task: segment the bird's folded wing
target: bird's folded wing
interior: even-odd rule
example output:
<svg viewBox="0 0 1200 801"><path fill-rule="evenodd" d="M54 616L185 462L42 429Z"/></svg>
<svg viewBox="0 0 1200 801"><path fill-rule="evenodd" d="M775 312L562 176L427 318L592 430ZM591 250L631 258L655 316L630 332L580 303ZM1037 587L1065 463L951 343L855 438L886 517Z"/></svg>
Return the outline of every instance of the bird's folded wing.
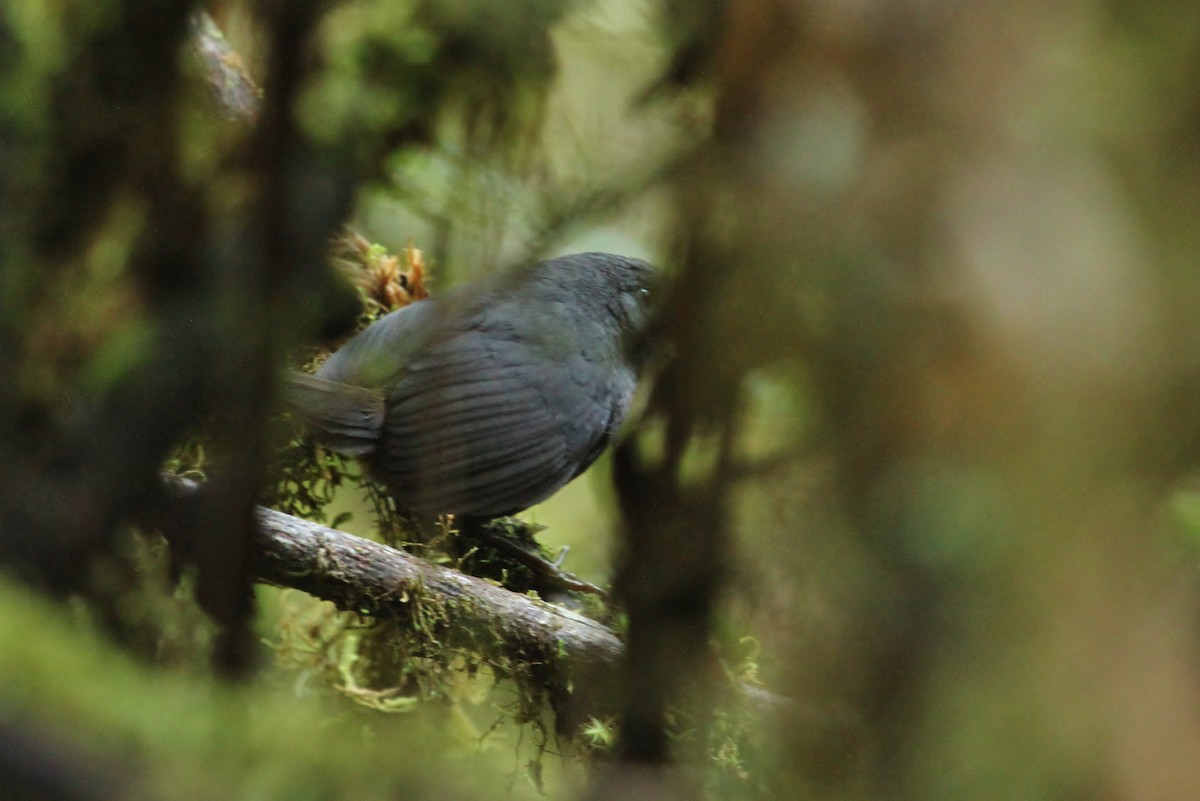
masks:
<svg viewBox="0 0 1200 801"><path fill-rule="evenodd" d="M386 441L374 460L405 502L418 512L494 516L521 510L547 497L575 475L560 413L548 402L541 389L547 378L556 379L555 370L524 348L505 349L502 343L478 331L466 331L435 344L410 364L405 378L388 389Z"/></svg>

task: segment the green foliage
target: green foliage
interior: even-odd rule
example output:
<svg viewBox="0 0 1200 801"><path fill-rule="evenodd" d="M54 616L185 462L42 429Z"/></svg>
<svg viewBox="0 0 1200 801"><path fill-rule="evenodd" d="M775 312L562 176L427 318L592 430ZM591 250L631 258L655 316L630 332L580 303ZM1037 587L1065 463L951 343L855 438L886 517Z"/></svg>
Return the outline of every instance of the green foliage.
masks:
<svg viewBox="0 0 1200 801"><path fill-rule="evenodd" d="M240 115L214 110L185 36L191 5L180 1L0 2L0 554L15 577L0 579L0 723L131 784L115 797L268 799L575 797L586 760L683 761L707 798L959 799L1193 798L1196 789L1196 568L1200 547L1200 358L1196 123L1200 12L1164 1L1054 4L842 4L420 0L215 4L248 29L245 54L265 88ZM562 642L495 658L446 643L457 610L410 591L407 616L381 622L278 588L256 587L256 631L275 657L241 685L215 682L209 664L250 611L237 523L258 497L290 513L342 526L524 592L535 581L526 566L454 529L421 532L360 470L282 422L269 431L271 372L318 330L338 328L323 258L356 197L358 222L383 242L421 241L438 285L546 250L610 249L669 263L674 276L657 333L669 343L632 445L611 461L624 481L600 502L566 494L529 516L584 552L589 575L606 576L615 517L625 534L615 561L627 609L584 608L641 650L615 681L638 690L622 713L595 712L556 740L546 709L576 688L550 686ZM208 557L183 566L139 526L155 517L163 458L171 473L227 480L198 549ZM791 698L762 716L743 702L761 683ZM534 549L536 526L501 520L492 533ZM220 628L199 611L198 595L230 625ZM382 267L388 252L367 241L365 259Z"/></svg>
<svg viewBox="0 0 1200 801"><path fill-rule="evenodd" d="M450 754L462 753L462 743L447 735L435 712L401 727L378 724L365 728L363 717L339 712L319 696L277 684L279 677L237 687L221 685L197 673L166 672L134 662L83 631L60 610L8 583L0 583L0 639L7 657L0 661L0 702L7 721L27 721L33 728L94 752L98 744L121 743L123 760L143 766L138 785L153 798L305 799L478 798L486 789L456 767ZM433 765L442 772L436 784L425 783ZM394 758L379 759L385 751Z"/></svg>
<svg viewBox="0 0 1200 801"><path fill-rule="evenodd" d="M594 717L589 717L581 730L581 736L584 742L592 749L603 752L611 751L616 742L616 729L613 721Z"/></svg>

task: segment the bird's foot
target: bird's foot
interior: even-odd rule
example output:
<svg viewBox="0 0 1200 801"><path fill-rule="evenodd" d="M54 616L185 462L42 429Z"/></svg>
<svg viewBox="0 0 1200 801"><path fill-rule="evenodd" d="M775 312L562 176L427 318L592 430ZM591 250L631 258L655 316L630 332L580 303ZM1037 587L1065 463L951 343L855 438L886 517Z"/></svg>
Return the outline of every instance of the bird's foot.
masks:
<svg viewBox="0 0 1200 801"><path fill-rule="evenodd" d="M515 563L529 575L520 583L544 596L563 591L581 593L607 598L607 591L560 568L568 549L564 548L553 560L539 553L539 546L533 538L528 524L518 520L508 518L491 521L460 520L460 535L498 555L500 564L506 561ZM502 565L501 572L507 574L512 572ZM494 567L489 566L489 573L496 573Z"/></svg>

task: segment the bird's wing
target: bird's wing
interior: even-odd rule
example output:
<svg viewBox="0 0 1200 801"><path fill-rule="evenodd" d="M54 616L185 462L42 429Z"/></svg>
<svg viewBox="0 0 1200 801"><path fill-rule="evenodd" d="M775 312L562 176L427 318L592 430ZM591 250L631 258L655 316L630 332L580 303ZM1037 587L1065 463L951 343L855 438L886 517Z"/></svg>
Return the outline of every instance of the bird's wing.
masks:
<svg viewBox="0 0 1200 801"><path fill-rule="evenodd" d="M447 293L447 301L428 299L402 308L382 317L355 335L322 364L316 375L324 379L362 387L380 387L392 381L401 373L414 354L418 353L436 333L439 322L447 313L447 308L453 300L455 293Z"/></svg>
<svg viewBox="0 0 1200 801"><path fill-rule="evenodd" d="M304 373L290 372L285 375L284 391L287 402L325 445L335 451L352 456L367 456L376 449L384 423L385 413L383 393L379 390L349 385Z"/></svg>
<svg viewBox="0 0 1200 801"><path fill-rule="evenodd" d="M434 343L410 364L406 376L388 389L385 441L374 460L402 502L419 512L450 512L467 515L492 516L518 511L543 500L575 476L609 423L611 404L599 403L587 386L596 383L593 375L573 374L568 361L547 358L545 352L512 339L512 332L484 327L458 332Z"/></svg>

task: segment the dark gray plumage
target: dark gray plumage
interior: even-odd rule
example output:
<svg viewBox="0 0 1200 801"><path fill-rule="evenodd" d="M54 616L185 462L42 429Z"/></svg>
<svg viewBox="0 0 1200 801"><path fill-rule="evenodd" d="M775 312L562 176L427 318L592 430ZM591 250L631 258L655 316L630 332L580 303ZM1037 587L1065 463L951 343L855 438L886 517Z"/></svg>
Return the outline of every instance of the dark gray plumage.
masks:
<svg viewBox="0 0 1200 801"><path fill-rule="evenodd" d="M545 499L587 468L605 448L626 414L635 388L638 367L629 354L630 339L644 323L653 270L643 261L602 253L585 253L548 260L524 269L441 294L393 312L362 331L329 358L315 375L292 374L288 383L288 401L331 449L360 458L402 505L419 514L453 513L473 517L493 517L517 512Z"/></svg>

